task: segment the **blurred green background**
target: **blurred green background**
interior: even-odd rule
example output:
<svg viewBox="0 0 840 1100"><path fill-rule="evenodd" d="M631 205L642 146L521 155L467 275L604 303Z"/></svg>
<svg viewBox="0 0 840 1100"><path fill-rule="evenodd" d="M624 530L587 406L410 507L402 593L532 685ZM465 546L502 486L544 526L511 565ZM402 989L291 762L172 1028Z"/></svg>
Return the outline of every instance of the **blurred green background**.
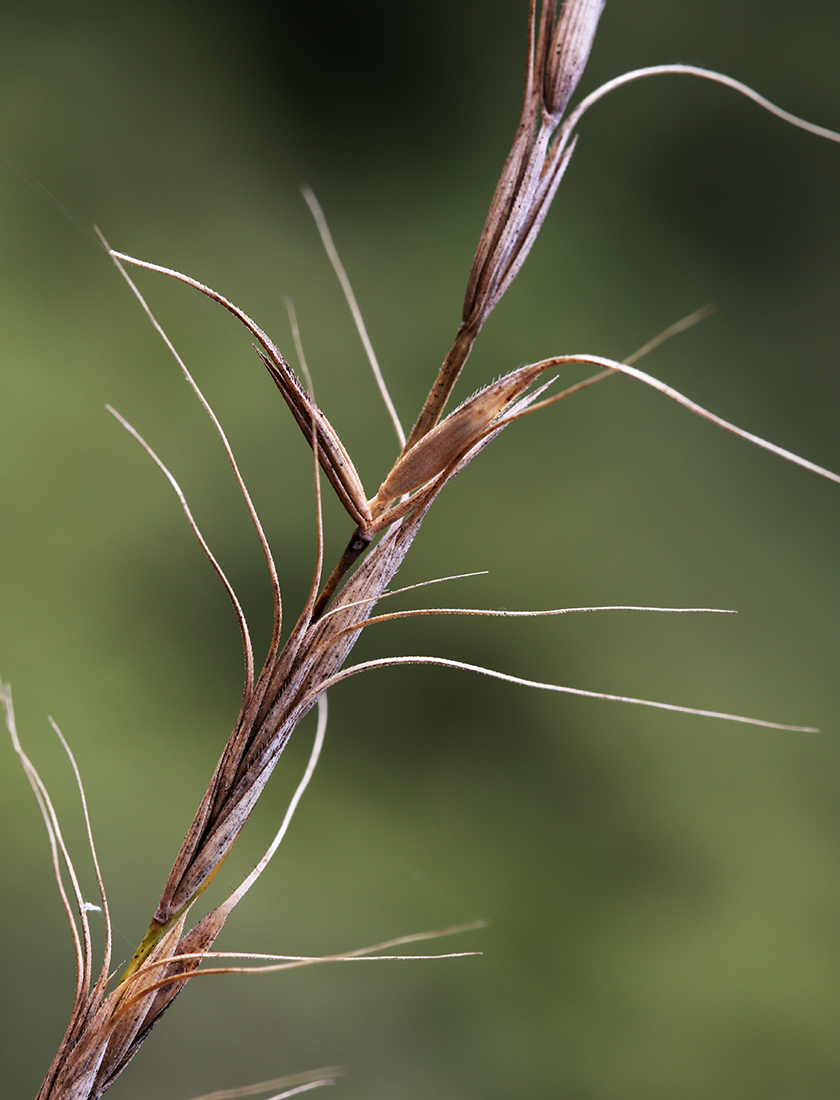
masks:
<svg viewBox="0 0 840 1100"><path fill-rule="evenodd" d="M444 949L482 949L483 958L311 969L273 977L206 979L187 990L110 1094L116 1100L173 1100L329 1063L348 1068L335 1093L350 1100L836 1098L840 1093L838 905L840 672L836 640L840 605L838 488L730 437L642 387L618 378L509 429L436 503L400 575L402 583L480 569L489 575L399 597L399 606L554 607L620 603L737 608L737 618L603 614L521 622L436 618L371 629L354 656L436 652L532 678L821 727L819 735L782 733L517 688L435 668L377 672L334 690L325 756L278 858L229 924L221 947L292 953L325 953L481 917L490 928L445 943ZM179 478L201 526L244 601L261 652L269 637L269 588L255 538L212 429L126 287L89 232L96 222L114 246L190 273L231 297L293 354L282 295L294 297L318 396L373 493L396 450L349 317L298 189L306 180L321 198L403 420L410 424L454 333L473 250L519 111L527 4L439 0L420 5L32 3L0 6L0 569L0 673L13 684L20 733L54 797L89 895L95 895L71 773L46 720L51 713L73 746L84 776L122 960L138 942L238 709L242 664L234 616L161 474L103 408L109 401L141 431ZM839 470L840 149L789 128L728 91L687 78L667 78L624 88L592 110L544 231L513 289L486 326L458 394L528 360L572 350L622 357L678 318L712 300L717 315L650 356L642 366L723 416L825 466ZM582 90L632 67L677 59L727 71L803 117L840 129L840 7L823 1L609 2ZM314 562L310 459L284 407L234 320L178 284L148 274L137 280L226 426L275 550L290 620L302 603ZM73 993L72 956L34 800L9 745L2 751L2 1063L5 1095L33 1097L64 1030ZM257 812L211 892L217 902L259 858L304 765L313 720L296 734ZM350 524L328 500L328 558L340 553Z"/></svg>

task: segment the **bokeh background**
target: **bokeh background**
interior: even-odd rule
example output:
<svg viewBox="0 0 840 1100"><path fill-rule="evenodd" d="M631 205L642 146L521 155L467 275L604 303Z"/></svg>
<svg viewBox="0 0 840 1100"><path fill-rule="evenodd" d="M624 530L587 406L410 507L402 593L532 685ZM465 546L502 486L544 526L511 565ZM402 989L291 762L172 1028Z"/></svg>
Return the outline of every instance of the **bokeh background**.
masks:
<svg viewBox="0 0 840 1100"><path fill-rule="evenodd" d="M276 861L231 921L221 946L309 955L481 917L490 925L444 946L485 952L468 960L322 967L280 976L202 980L186 991L111 1093L115 1100L177 1100L323 1064L347 1067L335 1094L351 1100L834 1098L840 1095L838 891L840 525L838 488L732 438L625 378L589 390L507 431L436 503L399 577L405 583L480 569L489 575L399 597L400 604L535 608L622 603L737 608L738 617L596 615L529 621L422 619L370 630L355 656L436 652L536 679L818 726L820 734L790 734L532 691L439 669L381 671L334 690L324 759ZM145 435L181 481L205 534L243 598L260 651L269 638L269 588L257 544L210 425L89 228L96 222L115 246L191 273L234 299L292 353L283 295L294 298L318 395L373 493L396 449L342 298L298 189L306 180L322 200L403 420L411 422L454 333L473 249L518 117L527 7L523 0L336 5L29 3L0 5L0 568L0 671L13 686L21 735L54 797L90 897L94 892L71 772L46 721L51 713L79 756L113 913L118 961L138 942L238 709L242 666L235 620L163 477L103 408L109 401ZM459 395L522 362L569 350L623 357L673 321L711 300L717 315L651 355L643 367L735 422L827 467L840 470L840 149L787 127L726 90L683 77L624 88L592 110L540 241L472 356ZM840 7L827 1L609 2L582 90L632 67L679 59L726 71L803 117L840 129ZM302 602L314 560L310 459L284 407L235 322L182 286L148 275L139 283L227 427L274 547L290 619ZM35 803L8 743L0 753L3 1094L32 1097L62 1035L72 999L73 963ZM311 719L299 732L208 900L217 901L262 854L309 752ZM341 552L349 521L327 502L328 558Z"/></svg>

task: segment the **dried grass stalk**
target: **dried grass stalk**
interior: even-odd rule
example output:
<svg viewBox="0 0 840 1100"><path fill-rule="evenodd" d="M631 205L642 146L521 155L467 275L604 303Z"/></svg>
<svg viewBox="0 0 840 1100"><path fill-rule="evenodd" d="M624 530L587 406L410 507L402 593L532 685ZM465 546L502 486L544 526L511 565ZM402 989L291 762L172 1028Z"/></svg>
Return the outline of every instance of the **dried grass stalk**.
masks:
<svg viewBox="0 0 840 1100"><path fill-rule="evenodd" d="M254 877L187 932L187 913L223 863L266 785L293 731L331 685L359 672L388 664L411 662L473 667L433 657L386 658L346 668L347 660L362 627L394 616L371 614L399 568L431 504L444 487L513 421L614 373L626 373L735 433L836 482L840 477L721 420L633 366L592 355L559 356L515 369L468 399L442 420L444 407L481 327L514 279L535 240L575 146L574 130L586 110L609 90L631 79L656 73L688 73L728 84L788 121L838 142L838 135L795 119L729 78L681 65L642 70L611 82L587 97L564 121L564 114L589 56L604 0L567 0L558 13L556 0L544 0L538 21L533 0L530 7L524 103L513 143L494 195L469 276L460 329L400 454L375 495L369 500L349 454L332 425L271 340L254 321L222 295L186 275L108 249L125 275L125 263L165 273L200 290L238 318L255 338L259 355L314 455L356 528L326 583L321 585L321 551L309 598L282 646L282 608L277 572L261 526L221 428L209 407L248 506L269 567L274 597L274 634L265 663L256 676L247 625L233 591L200 535L177 483L164 468L204 549L222 579L235 606L246 656L246 681L240 714L168 877L146 935L122 977L109 994L110 929L103 889L108 941L102 970L94 982L86 909L47 793L18 742L8 690L2 693L12 737L41 805L53 849L57 878L62 857L70 872L83 933L74 932L78 969L76 997L68 1029L37 1100L95 1100L113 1083L170 1004L207 957L223 925ZM310 193L307 197L345 289L402 445L403 435L320 209ZM547 372L573 363L593 365L598 373L552 397L538 400L550 382L531 388ZM742 721L757 720L636 699L622 700ZM330 1082L325 1077L295 1082L293 1092ZM555 685L531 685L612 699L617 697ZM314 961L275 962L268 969ZM662 338L697 319L693 317L667 331ZM204 400L181 359L177 358L189 381ZM72 918L72 906L61 889L66 912ZM362 558L349 580L348 571Z"/></svg>

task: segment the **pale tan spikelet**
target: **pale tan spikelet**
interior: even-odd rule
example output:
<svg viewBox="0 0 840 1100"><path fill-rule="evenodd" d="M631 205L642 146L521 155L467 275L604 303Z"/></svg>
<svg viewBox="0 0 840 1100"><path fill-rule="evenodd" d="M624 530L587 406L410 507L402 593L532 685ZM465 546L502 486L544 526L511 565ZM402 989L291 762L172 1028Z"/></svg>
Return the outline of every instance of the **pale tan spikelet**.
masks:
<svg viewBox="0 0 840 1100"><path fill-rule="evenodd" d="M535 240L574 149L570 134L552 144L552 139L588 59L604 0L565 0L558 19L555 0L544 0L535 42L535 0L530 7L525 89L522 109L512 148L502 171L478 245L468 281L459 331L408 439L403 454L434 427L483 324L514 279Z"/></svg>
<svg viewBox="0 0 840 1100"><path fill-rule="evenodd" d="M492 383L468 399L414 445L402 454L368 506L375 521L390 503L405 494L413 492L453 465L483 437L499 417L531 384L547 368L539 364L521 368Z"/></svg>

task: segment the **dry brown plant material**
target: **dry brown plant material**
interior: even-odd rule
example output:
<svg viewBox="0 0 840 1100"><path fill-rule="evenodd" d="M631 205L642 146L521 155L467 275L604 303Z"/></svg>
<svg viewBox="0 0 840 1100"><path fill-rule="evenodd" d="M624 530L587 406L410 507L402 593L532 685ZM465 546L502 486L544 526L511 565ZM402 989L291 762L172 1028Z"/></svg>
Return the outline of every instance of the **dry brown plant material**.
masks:
<svg viewBox="0 0 840 1100"><path fill-rule="evenodd" d="M466 291L461 323L451 349L406 440L383 381L349 284L314 196L306 195L348 299L397 433L402 452L374 495L368 498L350 455L332 425L271 339L241 310L216 291L173 270L108 249L181 366L217 428L246 501L269 568L274 600L274 633L266 660L257 675L247 624L232 587L201 536L177 482L141 439L174 487L192 527L233 602L243 639L247 675L239 717L171 870L146 935L124 973L110 990L110 925L102 878L97 874L108 932L103 965L94 979L87 911L49 796L18 741L8 688L2 696L13 741L43 811L64 906L73 931L78 973L75 1000L67 1032L38 1095L38 1100L96 1100L116 1079L187 981L199 974L241 971L239 966L200 968L202 961L218 958L211 947L234 907L258 877L282 837L289 815L260 865L228 899L187 931L187 915L226 857L266 785L295 727L316 704L321 708L316 748L290 813L315 767L326 720L325 690L349 676L389 664L431 663L486 673L514 683L784 729L807 729L746 717L535 682L437 657L384 658L345 667L354 643L364 626L427 611L371 615L401 564L430 506L442 489L512 422L615 373L630 375L734 433L837 483L839 476L728 423L632 365L589 354L560 355L512 370L443 416L447 400L483 324L511 284L533 244L575 148L575 130L585 112L608 91L640 76L683 73L714 80L746 95L786 121L836 142L840 136L788 115L733 79L689 66L671 65L639 70L607 83L565 115L591 50L604 0L567 0L558 13L555 0L545 0L538 18L531 2L524 101L511 152L505 164L477 248ZM317 489L319 466L355 526L344 553L323 584L320 522L318 559L308 600L284 642L280 587L271 552L224 433L188 371L125 272L125 264L164 273L194 287L232 313L254 335L258 353L312 451ZM597 373L551 397L539 398L554 379L531 389L547 373L571 364L591 365ZM288 1086L283 1097L333 1082L334 1070L264 1086ZM326 961L249 955L265 962L258 972ZM381 952L419 937L329 957L344 960ZM476 609L435 608L437 614L507 614ZM60 870L63 861L71 878L74 904L65 896ZM578 608L520 614L559 614L600 609ZM694 315L663 333L662 339L699 318ZM665 611L714 609L626 609Z"/></svg>

